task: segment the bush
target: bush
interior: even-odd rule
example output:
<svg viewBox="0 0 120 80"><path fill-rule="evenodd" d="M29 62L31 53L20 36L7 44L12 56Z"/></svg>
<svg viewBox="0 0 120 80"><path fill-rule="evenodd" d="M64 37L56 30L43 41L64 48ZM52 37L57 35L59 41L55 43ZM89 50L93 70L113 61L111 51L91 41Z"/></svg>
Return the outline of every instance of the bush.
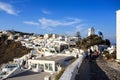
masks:
<svg viewBox="0 0 120 80"><path fill-rule="evenodd" d="M62 67L62 70L59 72L60 73L55 76L55 80L59 80L63 73L64 73L65 69L65 68Z"/></svg>
<svg viewBox="0 0 120 80"><path fill-rule="evenodd" d="M116 57L116 55L112 53L113 54L108 54L104 55L108 58L106 59L112 59L110 58L115 59Z"/></svg>
<svg viewBox="0 0 120 80"><path fill-rule="evenodd" d="M103 51L104 56L105 55L109 54L109 52L107 51Z"/></svg>

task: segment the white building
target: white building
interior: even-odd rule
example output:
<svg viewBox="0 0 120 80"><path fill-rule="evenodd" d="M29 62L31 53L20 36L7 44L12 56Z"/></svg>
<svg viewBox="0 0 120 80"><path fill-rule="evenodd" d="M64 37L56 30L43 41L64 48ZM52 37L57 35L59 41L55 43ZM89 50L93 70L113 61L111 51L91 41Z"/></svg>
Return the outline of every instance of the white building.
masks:
<svg viewBox="0 0 120 80"><path fill-rule="evenodd" d="M13 35L11 33L8 38L9 40L13 40Z"/></svg>
<svg viewBox="0 0 120 80"><path fill-rule="evenodd" d="M114 53L116 49L115 46L111 45L113 46L107 48L107 50L108 50L110 54Z"/></svg>
<svg viewBox="0 0 120 80"><path fill-rule="evenodd" d="M92 27L88 29L88 36L95 34L95 29Z"/></svg>
<svg viewBox="0 0 120 80"><path fill-rule="evenodd" d="M51 72L49 73L53 72L52 73L60 71L59 70L60 65L64 65L63 66L65 65L65 60L68 60L74 57L68 56L70 57L64 56L46 56L48 57L43 57L36 59L29 59L28 61L29 69L30 67L33 71L38 72L44 71L45 72Z"/></svg>
<svg viewBox="0 0 120 80"><path fill-rule="evenodd" d="M52 38L54 39L58 37L58 35L56 34L52 34Z"/></svg>
<svg viewBox="0 0 120 80"><path fill-rule="evenodd" d="M116 36L117 40L116 38L117 42L116 40L117 46L117 53L116 58L119 59L120 59L120 10L117 10L116 13L116 30L117 28L116 32Z"/></svg>
<svg viewBox="0 0 120 80"><path fill-rule="evenodd" d="M44 39L47 39L51 37L51 34L45 34L44 37Z"/></svg>

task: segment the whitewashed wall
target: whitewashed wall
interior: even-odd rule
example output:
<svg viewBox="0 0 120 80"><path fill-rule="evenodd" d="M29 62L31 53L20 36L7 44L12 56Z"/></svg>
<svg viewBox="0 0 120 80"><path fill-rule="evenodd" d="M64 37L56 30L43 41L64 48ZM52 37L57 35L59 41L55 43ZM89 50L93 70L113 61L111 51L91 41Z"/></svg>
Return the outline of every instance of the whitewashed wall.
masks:
<svg viewBox="0 0 120 80"><path fill-rule="evenodd" d="M74 80L80 66L83 60L83 55L79 56L79 58L77 60L67 67L67 68L64 72L62 76L61 76L59 80Z"/></svg>
<svg viewBox="0 0 120 80"><path fill-rule="evenodd" d="M117 42L116 40L117 44L117 57L115 58L120 59L120 10L119 10L117 11L116 12L116 29L117 29L116 31L117 35L116 33Z"/></svg>

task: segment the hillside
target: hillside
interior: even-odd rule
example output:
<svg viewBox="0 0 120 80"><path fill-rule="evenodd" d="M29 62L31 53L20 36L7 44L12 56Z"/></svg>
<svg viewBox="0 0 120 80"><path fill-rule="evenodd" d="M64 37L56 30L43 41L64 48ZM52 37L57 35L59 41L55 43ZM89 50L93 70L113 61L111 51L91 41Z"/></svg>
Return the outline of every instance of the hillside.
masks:
<svg viewBox="0 0 120 80"><path fill-rule="evenodd" d="M7 36L6 35L2 35L0 38L0 64L10 62L8 61L12 61L16 56L17 58L22 56L28 53L29 51L30 53L30 49L26 49L28 48L22 46L21 43L22 42L16 42L12 40L7 40Z"/></svg>
<svg viewBox="0 0 120 80"><path fill-rule="evenodd" d="M97 35L93 35L89 36L77 42L76 45L78 48L85 49L89 48L90 46L99 45L105 45L110 46L111 43L110 42L108 39L105 39L105 40L100 37Z"/></svg>

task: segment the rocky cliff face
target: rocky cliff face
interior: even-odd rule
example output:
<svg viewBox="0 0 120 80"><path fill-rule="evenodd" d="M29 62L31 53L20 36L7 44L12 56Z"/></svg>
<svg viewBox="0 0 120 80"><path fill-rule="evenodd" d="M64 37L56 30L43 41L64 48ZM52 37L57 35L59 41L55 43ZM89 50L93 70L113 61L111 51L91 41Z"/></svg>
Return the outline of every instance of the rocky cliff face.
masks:
<svg viewBox="0 0 120 80"><path fill-rule="evenodd" d="M27 47L22 46L21 42L16 42L13 40L8 40L6 35L2 35L0 38L0 64L6 63L13 60L16 56L17 58L22 56L30 52L30 49L26 48Z"/></svg>

